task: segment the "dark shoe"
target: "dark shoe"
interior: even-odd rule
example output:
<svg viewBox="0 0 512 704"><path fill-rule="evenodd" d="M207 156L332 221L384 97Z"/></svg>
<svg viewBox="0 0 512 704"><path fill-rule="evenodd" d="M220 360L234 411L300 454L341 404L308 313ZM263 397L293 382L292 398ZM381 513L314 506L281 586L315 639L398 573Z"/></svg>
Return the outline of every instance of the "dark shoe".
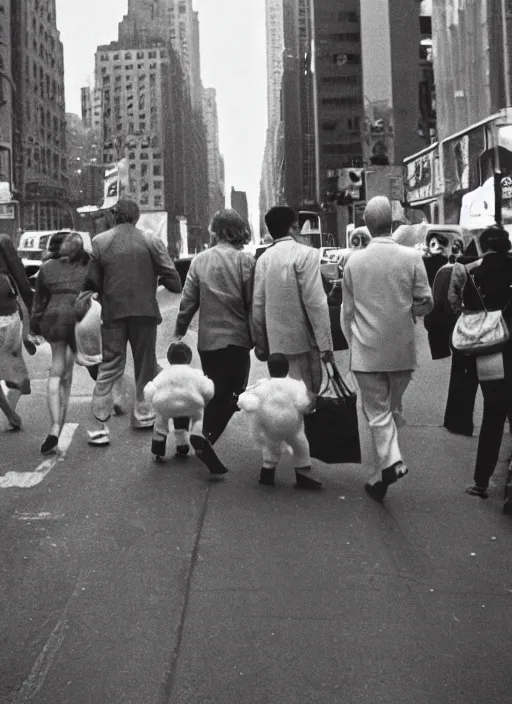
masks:
<svg viewBox="0 0 512 704"><path fill-rule="evenodd" d="M408 469L401 460L390 467L383 470L382 473L382 481L386 488L391 485L395 483L400 479L404 477L408 474Z"/></svg>
<svg viewBox="0 0 512 704"><path fill-rule="evenodd" d="M21 430L22 425L22 421L20 416L16 413L12 412L11 416L8 419L11 431L14 432Z"/></svg>
<svg viewBox="0 0 512 704"><path fill-rule="evenodd" d="M465 489L465 493L466 493L472 496L477 496L483 499L488 498L487 487L483 487L473 484Z"/></svg>
<svg viewBox="0 0 512 704"><path fill-rule="evenodd" d="M316 480L309 476L307 472L303 472L296 469L295 472L296 479L295 488L297 489L314 490L318 490L322 488L322 482Z"/></svg>
<svg viewBox="0 0 512 704"><path fill-rule="evenodd" d="M197 435L190 435L190 442L196 453L197 458L204 463L209 470L211 474L218 475L224 474L228 472L228 470L223 464L217 456L211 445L204 437Z"/></svg>
<svg viewBox="0 0 512 704"><path fill-rule="evenodd" d="M41 446L40 450L43 455L50 454L56 450L58 443L59 438L57 436L49 434Z"/></svg>
<svg viewBox="0 0 512 704"><path fill-rule="evenodd" d="M381 480L373 484L366 483L364 486L366 493L370 495L375 501L382 503L387 491L387 487Z"/></svg>
<svg viewBox="0 0 512 704"><path fill-rule="evenodd" d="M166 461L164 456L156 455L154 457L154 462L160 464L164 464L165 462Z"/></svg>
<svg viewBox="0 0 512 704"><path fill-rule="evenodd" d="M176 455L179 456L185 456L189 454L190 448L188 444L183 444L185 445L180 445L176 447Z"/></svg>
<svg viewBox="0 0 512 704"><path fill-rule="evenodd" d="M151 447L151 451L153 455L161 457L165 457L166 451L166 440L164 439L160 440L154 439L153 438Z"/></svg>
<svg viewBox="0 0 512 704"><path fill-rule="evenodd" d="M276 468L262 468L260 473L259 484L267 486L275 486L275 478Z"/></svg>
<svg viewBox="0 0 512 704"><path fill-rule="evenodd" d="M382 502L387 492L388 487L396 482L408 474L408 468L400 461L382 471L382 480L373 484L365 483L365 490L375 501Z"/></svg>

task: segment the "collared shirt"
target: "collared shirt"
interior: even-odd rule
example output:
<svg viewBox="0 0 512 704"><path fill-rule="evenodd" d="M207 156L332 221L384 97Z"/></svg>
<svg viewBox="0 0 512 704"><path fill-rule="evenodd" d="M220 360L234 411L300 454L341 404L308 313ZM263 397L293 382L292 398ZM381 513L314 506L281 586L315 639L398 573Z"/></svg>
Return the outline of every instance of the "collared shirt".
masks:
<svg viewBox="0 0 512 704"><path fill-rule="evenodd" d="M198 254L192 261L184 287L176 324L176 334L181 336L185 334L196 312L199 311L198 338L198 349L202 351L217 350L233 345L251 349L250 318L253 290L253 278L255 262L253 255L235 247L229 243L222 241L212 247Z"/></svg>

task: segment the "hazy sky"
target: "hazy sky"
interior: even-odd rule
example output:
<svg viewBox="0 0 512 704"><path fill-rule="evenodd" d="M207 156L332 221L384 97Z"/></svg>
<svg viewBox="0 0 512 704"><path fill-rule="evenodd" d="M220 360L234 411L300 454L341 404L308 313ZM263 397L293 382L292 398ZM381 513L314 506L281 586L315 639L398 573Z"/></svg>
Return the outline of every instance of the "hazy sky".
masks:
<svg viewBox="0 0 512 704"><path fill-rule="evenodd" d="M194 7L200 14L202 76L205 87L216 87L220 128L220 146L226 162L226 189L228 207L231 186L248 192L251 222L259 233L257 218L260 176L266 129L266 61L264 0L193 0ZM66 104L66 111L80 114L80 88L86 84L94 69L94 55L97 46L116 39L118 23L127 10L128 0L88 0L81 4L74 0L57 0L57 22L64 48Z"/></svg>

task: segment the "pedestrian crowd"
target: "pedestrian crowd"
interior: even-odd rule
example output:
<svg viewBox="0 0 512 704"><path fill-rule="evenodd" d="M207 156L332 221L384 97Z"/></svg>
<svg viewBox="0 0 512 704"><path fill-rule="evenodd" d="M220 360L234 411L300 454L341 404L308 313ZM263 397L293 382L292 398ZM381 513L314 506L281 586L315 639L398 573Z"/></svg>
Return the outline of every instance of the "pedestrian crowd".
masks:
<svg viewBox="0 0 512 704"><path fill-rule="evenodd" d="M134 359L135 393L131 422L135 428L152 428L151 452L158 463L166 460L170 421L174 429L176 456L187 456L191 447L213 476L228 472L214 448L236 411L243 411L262 457L259 483L273 487L283 449L293 454L296 488L319 489L323 485L312 467L312 420L331 381L346 400L350 395L336 368L333 349L348 349L350 370L358 386L362 410L370 430L376 462L364 490L381 503L390 487L409 473L399 446L398 430L405 422L401 403L417 366L415 325L423 316L433 359L453 358L444 423L449 432L472 436L476 390L481 387L484 407L473 479L466 493L485 499L498 460L506 419L512 417L512 342L507 321L512 317L512 262L508 232L494 225L479 237L479 252L438 234L427 236L424 251L400 245L392 236L392 209L387 197L370 199L364 213L365 227L354 230L339 263L341 276L333 288L322 277L318 251L296 241L299 228L296 212L286 206L274 206L264 218L272 242L257 261L245 246L251 241L247 223L233 210L218 211L210 225L210 246L193 257L184 286L161 238L137 228L140 212L136 203L122 199L112 210L115 226L92 239L92 254L88 254L78 232L53 238L33 292L11 239L0 234L0 377L8 392L0 384L0 407L13 431L20 431L23 422L16 410L19 398L32 392L22 349L35 355L37 335L50 343L52 359L48 382L49 431L40 448L44 455L58 451L59 436L66 420L75 363L86 365L94 384L91 409L95 425L88 433L89 444L103 447L111 443L110 418L124 409L117 399L124 375L128 344ZM162 320L157 300L158 285L182 297L167 355L168 366L160 368L156 354L157 329ZM197 349L202 370L191 367L192 350L183 340L196 313L198 317ZM248 386L252 352L268 366L268 377ZM512 496L506 497L504 512L512 512Z"/></svg>

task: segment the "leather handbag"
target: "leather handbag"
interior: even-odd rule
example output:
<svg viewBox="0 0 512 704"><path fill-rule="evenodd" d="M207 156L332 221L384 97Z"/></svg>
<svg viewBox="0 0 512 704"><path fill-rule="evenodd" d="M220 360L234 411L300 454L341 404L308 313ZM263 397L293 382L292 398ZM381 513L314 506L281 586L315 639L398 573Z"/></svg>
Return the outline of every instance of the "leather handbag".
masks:
<svg viewBox="0 0 512 704"><path fill-rule="evenodd" d="M361 463L361 451L358 424L357 407L357 394L348 388L334 362L324 363L327 374L327 382L316 398L314 410L304 418L305 424L305 432L309 443L311 456L327 464Z"/></svg>
<svg viewBox="0 0 512 704"><path fill-rule="evenodd" d="M510 300L503 310L491 311L487 310L479 290L471 274L468 275L475 287L484 309L480 311L463 311L456 322L452 336L452 345L454 349L468 356L475 356L490 355L501 352L510 338L510 331L503 315L510 302Z"/></svg>

